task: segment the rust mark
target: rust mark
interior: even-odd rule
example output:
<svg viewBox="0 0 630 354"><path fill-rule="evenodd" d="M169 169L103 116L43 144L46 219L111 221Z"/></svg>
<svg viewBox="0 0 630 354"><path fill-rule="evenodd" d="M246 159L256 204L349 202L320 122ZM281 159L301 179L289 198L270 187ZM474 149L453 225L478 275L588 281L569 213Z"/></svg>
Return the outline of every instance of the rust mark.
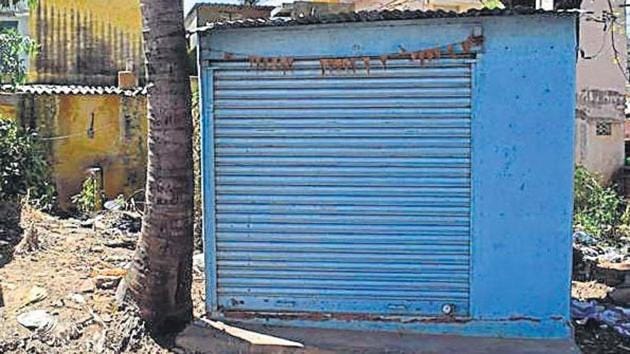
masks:
<svg viewBox="0 0 630 354"><path fill-rule="evenodd" d="M455 58L455 53L454 46L452 45L448 45L447 48L447 52L449 56L453 59Z"/></svg>
<svg viewBox="0 0 630 354"><path fill-rule="evenodd" d="M281 66L284 74L285 74L289 71L292 71L293 69L294 59L291 57L285 57L281 58Z"/></svg>
<svg viewBox="0 0 630 354"><path fill-rule="evenodd" d="M362 59L365 67L366 69L367 75L371 74L370 73L370 58L368 57L363 57Z"/></svg>
<svg viewBox="0 0 630 354"><path fill-rule="evenodd" d="M329 313L301 312L296 313L290 312L280 313L237 311L226 311L222 313L226 318L240 320L246 320L259 319L270 320L270 319L287 321L296 320L319 321L343 321L347 322L354 321L363 321L393 323L454 323L456 324L469 322L473 319L448 316L434 317L394 316L347 313Z"/></svg>
<svg viewBox="0 0 630 354"><path fill-rule="evenodd" d="M294 60L292 57L269 57L249 56L248 59L251 69L259 70L263 70L282 71L286 74L286 72L293 70Z"/></svg>
<svg viewBox="0 0 630 354"><path fill-rule="evenodd" d="M320 61L321 75L324 76L326 71L327 65L327 59L320 59Z"/></svg>
<svg viewBox="0 0 630 354"><path fill-rule="evenodd" d="M388 60L397 59L408 59L413 62L418 61L423 67L427 61L439 59L446 55L454 59L471 53L472 47L482 45L484 41L484 36L470 36L465 40L457 44L448 44L444 52L444 46L411 52L402 49L399 53L381 55L377 57L385 71L387 68ZM319 58L321 75L332 74L339 71L357 73L356 61L363 61L366 72L369 76L371 69L370 60L375 57L365 56L358 57L349 56L350 57L326 58ZM294 58L290 57L270 57L248 56L250 68L258 70L281 70L285 74L293 69ZM231 54L226 52L223 59L230 60L235 59ZM455 51L455 45L461 46L461 52Z"/></svg>
<svg viewBox="0 0 630 354"><path fill-rule="evenodd" d="M542 320L538 318L523 316L512 316L507 319L507 321L526 321L539 323L543 321Z"/></svg>
<svg viewBox="0 0 630 354"><path fill-rule="evenodd" d="M344 70L348 71L350 70L354 73L356 73L356 69L355 60L354 58L346 58L344 62Z"/></svg>
<svg viewBox="0 0 630 354"><path fill-rule="evenodd" d="M388 69L387 68L387 62L389 58L389 56L387 55L381 55L379 58L383 67L384 70Z"/></svg>
<svg viewBox="0 0 630 354"><path fill-rule="evenodd" d="M463 53L467 54L470 53L471 49L473 45L469 37L468 39L462 42L461 45L461 46Z"/></svg>
<svg viewBox="0 0 630 354"><path fill-rule="evenodd" d="M474 320L468 317L442 316L431 317L429 316L409 316L387 315L362 314L350 313L329 313L307 312L263 312L235 311L222 311L223 317L236 320L270 320L293 321L299 320L306 321L340 321L347 322L358 321L407 324L411 323L456 324L465 324ZM513 316L506 319L498 319L492 320L498 322L505 322L524 321L538 323L542 322L542 319L533 317L523 316ZM549 317L553 320L565 320L560 316Z"/></svg>

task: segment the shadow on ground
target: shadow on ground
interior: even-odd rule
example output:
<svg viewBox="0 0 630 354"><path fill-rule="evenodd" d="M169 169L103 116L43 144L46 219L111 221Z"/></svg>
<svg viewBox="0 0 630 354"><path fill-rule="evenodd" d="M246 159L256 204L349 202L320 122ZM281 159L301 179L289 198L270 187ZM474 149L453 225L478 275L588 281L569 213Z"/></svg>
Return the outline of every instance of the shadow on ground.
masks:
<svg viewBox="0 0 630 354"><path fill-rule="evenodd" d="M19 202L7 201L0 201L0 269L12 260L15 246L22 240L23 230L20 225L21 217L21 205Z"/></svg>

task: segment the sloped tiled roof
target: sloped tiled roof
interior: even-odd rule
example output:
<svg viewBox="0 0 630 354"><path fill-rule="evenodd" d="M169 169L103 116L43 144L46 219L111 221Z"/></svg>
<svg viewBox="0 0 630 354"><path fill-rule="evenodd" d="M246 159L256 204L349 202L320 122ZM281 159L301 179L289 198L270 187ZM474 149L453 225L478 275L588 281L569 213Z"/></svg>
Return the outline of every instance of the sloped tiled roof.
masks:
<svg viewBox="0 0 630 354"><path fill-rule="evenodd" d="M113 86L90 86L68 85L29 84L15 87L8 85L0 86L0 92L7 93L16 93L40 95L117 95L133 97L134 96L146 95L147 91L146 87L142 87L130 89L123 89Z"/></svg>

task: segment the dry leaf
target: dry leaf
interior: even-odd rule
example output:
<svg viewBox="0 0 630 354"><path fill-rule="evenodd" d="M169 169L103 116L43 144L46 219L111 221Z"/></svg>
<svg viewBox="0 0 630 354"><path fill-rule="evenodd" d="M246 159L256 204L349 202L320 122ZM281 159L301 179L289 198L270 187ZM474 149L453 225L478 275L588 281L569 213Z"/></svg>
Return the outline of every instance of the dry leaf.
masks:
<svg viewBox="0 0 630 354"><path fill-rule="evenodd" d="M418 57L420 61L421 66L424 66L426 57L426 55L425 51L421 51L418 53Z"/></svg>
<svg viewBox="0 0 630 354"><path fill-rule="evenodd" d="M128 271L122 268L111 268L113 269L108 269L92 272L91 276L94 277L99 276L118 277L122 277L126 275Z"/></svg>
<svg viewBox="0 0 630 354"><path fill-rule="evenodd" d="M24 306L25 306L39 302L47 298L48 294L47 290L44 288L37 286L33 286L29 291L26 297L26 300Z"/></svg>

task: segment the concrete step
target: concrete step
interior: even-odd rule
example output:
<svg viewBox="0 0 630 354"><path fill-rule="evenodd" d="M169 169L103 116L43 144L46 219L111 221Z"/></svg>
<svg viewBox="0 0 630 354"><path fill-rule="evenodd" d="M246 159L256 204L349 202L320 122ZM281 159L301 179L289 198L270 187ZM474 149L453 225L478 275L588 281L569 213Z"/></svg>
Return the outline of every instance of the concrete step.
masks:
<svg viewBox="0 0 630 354"><path fill-rule="evenodd" d="M581 352L571 340L530 340L469 337L446 335L429 335L391 332L375 332L270 326L237 325L203 319L198 320L181 333L176 339L176 351L181 353L226 354L234 353L245 354L326 354L339 353L348 354L353 353L370 354L374 353L419 354L458 353L469 354L549 354L576 354Z"/></svg>

